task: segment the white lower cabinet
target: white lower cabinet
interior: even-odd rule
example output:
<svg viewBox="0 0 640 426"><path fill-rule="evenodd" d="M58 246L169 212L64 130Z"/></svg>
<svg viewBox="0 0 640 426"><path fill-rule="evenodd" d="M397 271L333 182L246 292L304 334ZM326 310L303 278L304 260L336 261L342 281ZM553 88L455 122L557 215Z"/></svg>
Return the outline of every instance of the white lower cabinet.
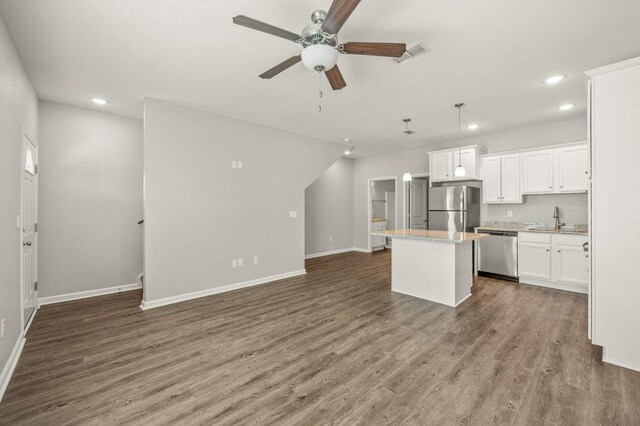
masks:
<svg viewBox="0 0 640 426"><path fill-rule="evenodd" d="M588 236L575 235L532 233L520 232L518 236L518 265L520 282L587 294L589 281L588 262L588 255L583 246L588 240Z"/></svg>

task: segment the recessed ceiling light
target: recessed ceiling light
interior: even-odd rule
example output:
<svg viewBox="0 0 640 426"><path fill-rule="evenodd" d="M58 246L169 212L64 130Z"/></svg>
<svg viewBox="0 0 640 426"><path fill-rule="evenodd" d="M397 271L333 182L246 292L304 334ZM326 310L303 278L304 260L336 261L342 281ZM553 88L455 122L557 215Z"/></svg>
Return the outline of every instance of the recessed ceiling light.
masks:
<svg viewBox="0 0 640 426"><path fill-rule="evenodd" d="M345 156L346 155L350 155L351 151L349 150L345 150L347 151L344 151Z"/></svg>
<svg viewBox="0 0 640 426"><path fill-rule="evenodd" d="M107 101L101 98L93 97L92 96L91 101L99 105L104 105L108 103Z"/></svg>
<svg viewBox="0 0 640 426"><path fill-rule="evenodd" d="M473 124L470 124L466 127L470 130L474 130L478 128L480 126L476 123L471 123Z"/></svg>
<svg viewBox="0 0 640 426"><path fill-rule="evenodd" d="M555 76L551 76L544 79L544 83L551 85L555 84L559 82L565 78L567 76L561 75L553 75Z"/></svg>
<svg viewBox="0 0 640 426"><path fill-rule="evenodd" d="M559 110L564 111L572 109L575 105L576 104L566 104L559 107Z"/></svg>

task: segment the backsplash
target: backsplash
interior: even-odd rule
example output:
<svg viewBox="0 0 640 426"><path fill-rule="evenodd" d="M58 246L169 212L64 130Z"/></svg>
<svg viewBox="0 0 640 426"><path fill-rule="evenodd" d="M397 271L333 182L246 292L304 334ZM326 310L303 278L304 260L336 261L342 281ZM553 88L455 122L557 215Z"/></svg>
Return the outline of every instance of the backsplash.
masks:
<svg viewBox="0 0 640 426"><path fill-rule="evenodd" d="M524 195L524 204L515 204L491 205L483 204L481 208L481 222L484 223L489 221L502 222L511 222L542 223L549 224L554 222L553 215L553 209L557 206L560 211L560 222L571 224L588 224L588 198L587 194L550 194L548 195ZM508 216L508 211L512 211L512 217Z"/></svg>

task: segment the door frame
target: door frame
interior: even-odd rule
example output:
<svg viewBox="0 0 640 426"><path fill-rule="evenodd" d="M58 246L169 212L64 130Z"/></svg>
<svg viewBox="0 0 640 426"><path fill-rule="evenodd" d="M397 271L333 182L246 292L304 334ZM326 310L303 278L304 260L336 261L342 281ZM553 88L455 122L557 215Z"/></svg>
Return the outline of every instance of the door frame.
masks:
<svg viewBox="0 0 640 426"><path fill-rule="evenodd" d="M35 190L36 194L35 201L35 208L36 224L39 220L38 211L39 177L38 162L39 164L39 147L37 141L23 125L22 125L20 143L20 163L19 167L20 185L20 213L18 225L19 233L19 244L18 248L20 256L20 311L22 331L25 335L36 313L39 306L38 295L38 288L35 289L35 308L31 317L27 320L24 314L24 259L23 250L24 234L22 230L24 214L23 208L24 204L24 180L23 176L26 158L25 157L25 144L30 143L36 149L37 153L36 157ZM34 237L34 245L35 269L34 274L36 283L39 279L38 272L38 265L39 261L38 250L39 246L38 237L39 232L36 231Z"/></svg>
<svg viewBox="0 0 640 426"><path fill-rule="evenodd" d="M395 213L396 223L397 225L398 211L398 190L397 186L398 176L388 176L386 177L381 177L369 178L367 181L367 210L367 248L368 252L372 252L372 209L372 200L371 187L373 182L380 181L387 181L394 180L395 196Z"/></svg>
<svg viewBox="0 0 640 426"><path fill-rule="evenodd" d="M409 226L409 218L410 186L410 182L403 182L403 189L404 201L403 206L404 210L403 221L403 227L408 230ZM430 173L417 173L412 174L412 178L429 178L427 192L429 187L430 188L432 183L430 177ZM426 214L428 215L428 201L427 204L427 210Z"/></svg>

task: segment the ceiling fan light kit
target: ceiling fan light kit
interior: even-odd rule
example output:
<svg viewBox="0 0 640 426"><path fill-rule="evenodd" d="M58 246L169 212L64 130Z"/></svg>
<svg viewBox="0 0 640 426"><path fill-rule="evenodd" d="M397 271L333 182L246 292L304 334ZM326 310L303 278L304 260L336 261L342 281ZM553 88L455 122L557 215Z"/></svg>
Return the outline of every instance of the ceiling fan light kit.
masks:
<svg viewBox="0 0 640 426"><path fill-rule="evenodd" d="M264 79L272 78L301 61L306 68L320 72L324 72L333 90L339 90L347 86L337 65L338 54L377 56L400 58L406 53L406 43L395 43L355 42L338 44L337 34L358 5L361 0L334 0L328 11L320 10L313 11L311 15L312 24L304 28L300 35L242 15L232 18L235 24L243 26L289 40L299 44L303 47L301 54L292 57L279 64L259 76Z"/></svg>
<svg viewBox="0 0 640 426"><path fill-rule="evenodd" d="M328 45L322 44L317 44L305 47L301 54L301 58L303 63L306 68L320 72L331 70L336 65L338 57L338 51L334 48Z"/></svg>

